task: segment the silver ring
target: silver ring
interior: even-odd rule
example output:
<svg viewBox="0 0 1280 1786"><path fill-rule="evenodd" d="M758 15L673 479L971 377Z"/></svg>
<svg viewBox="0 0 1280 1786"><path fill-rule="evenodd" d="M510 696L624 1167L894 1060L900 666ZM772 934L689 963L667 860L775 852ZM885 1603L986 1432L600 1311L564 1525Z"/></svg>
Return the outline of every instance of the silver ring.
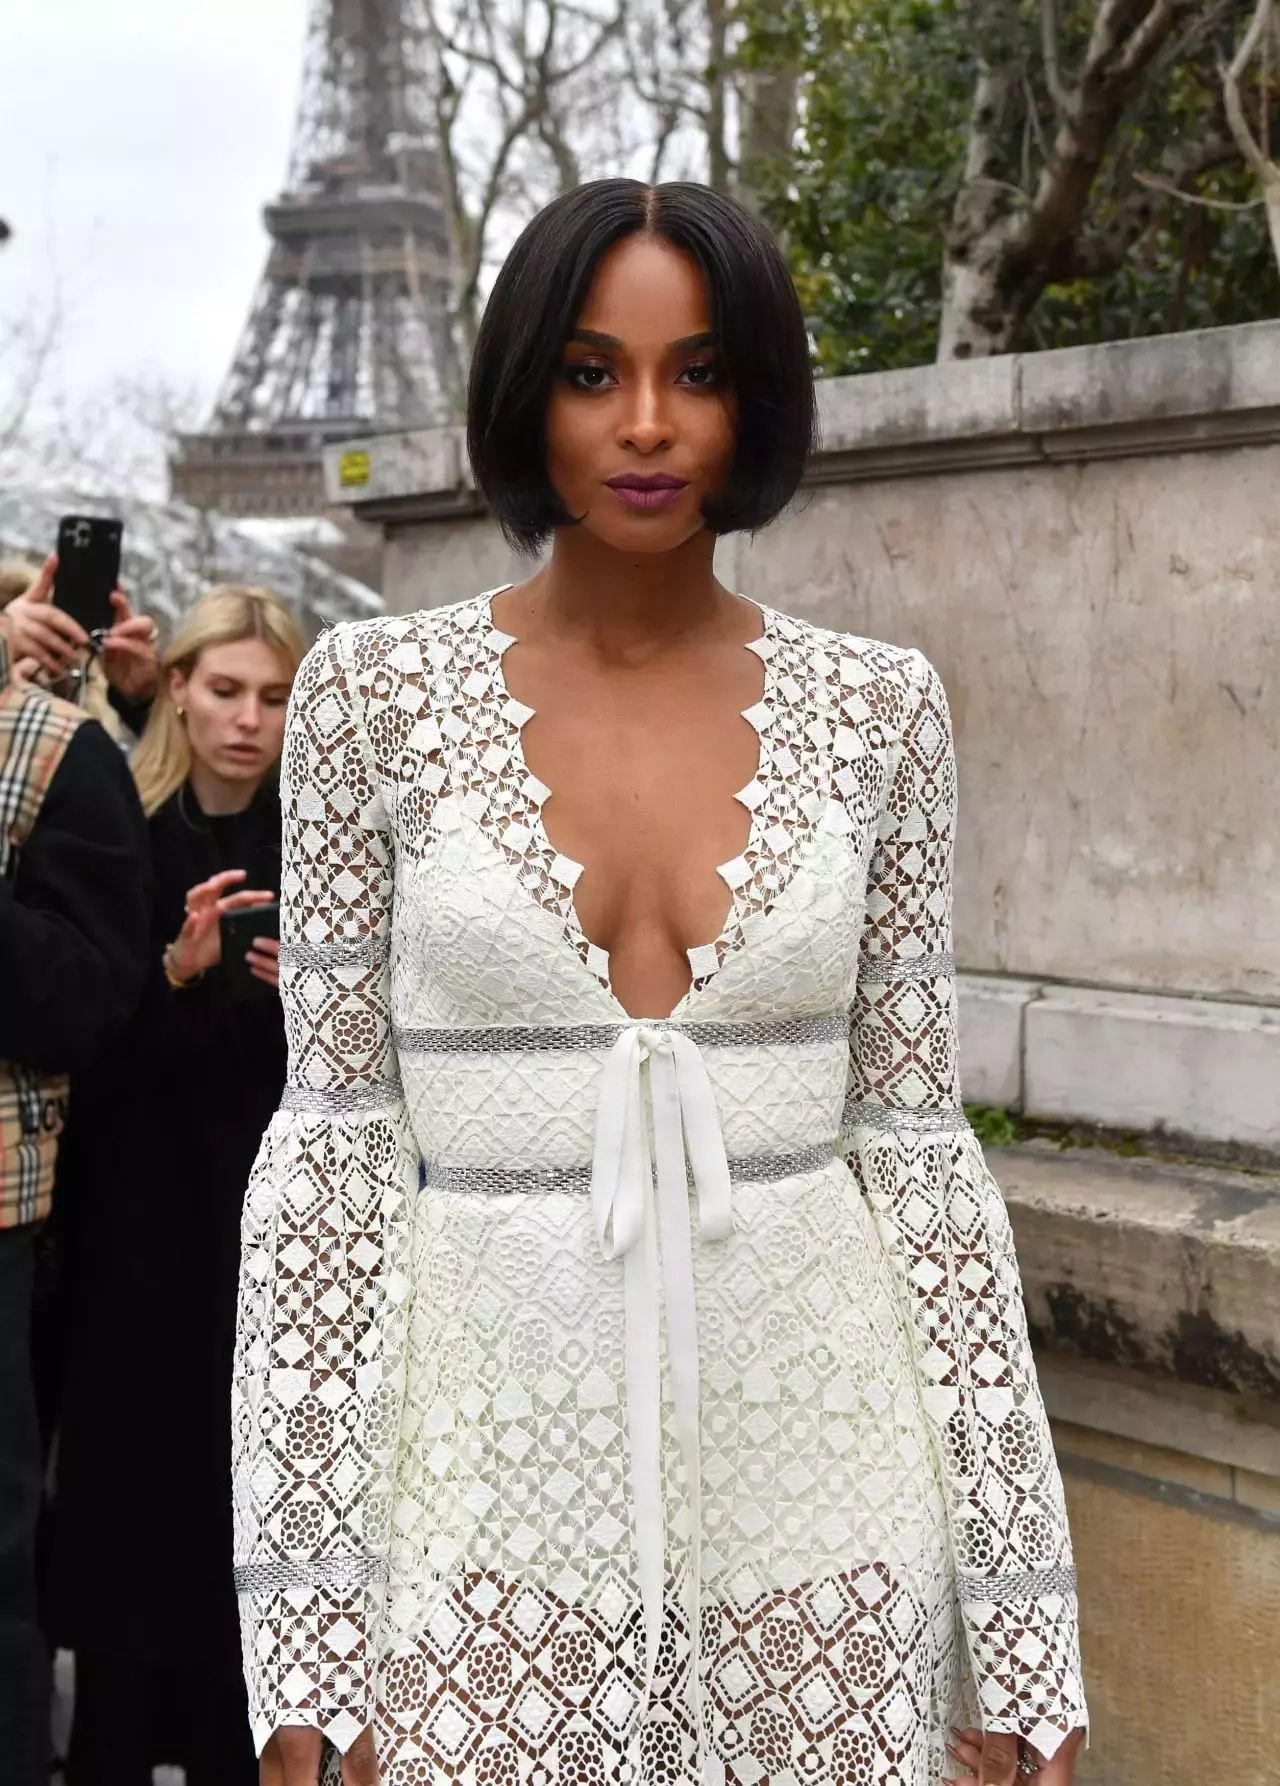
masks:
<svg viewBox="0 0 1280 1786"><path fill-rule="evenodd" d="M1024 1778L1034 1777L1040 1770L1040 1764L1032 1756L1029 1750L1024 1749L1020 1755L1017 1764L1017 1773Z"/></svg>

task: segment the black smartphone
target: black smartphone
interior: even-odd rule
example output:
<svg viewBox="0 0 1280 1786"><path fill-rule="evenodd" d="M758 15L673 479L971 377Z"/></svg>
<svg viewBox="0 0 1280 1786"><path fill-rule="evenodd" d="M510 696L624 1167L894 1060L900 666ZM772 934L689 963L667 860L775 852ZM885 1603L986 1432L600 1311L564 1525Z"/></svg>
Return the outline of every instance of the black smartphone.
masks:
<svg viewBox="0 0 1280 1786"><path fill-rule="evenodd" d="M89 633L109 629L116 619L109 599L119 582L123 525L120 520L68 514L59 521L56 547L58 562L53 591L53 600Z"/></svg>
<svg viewBox="0 0 1280 1786"><path fill-rule="evenodd" d="M252 974L246 956L254 938L263 936L279 938L279 906L277 901L224 913L220 920L222 962L229 995L236 1002L278 996L272 988Z"/></svg>

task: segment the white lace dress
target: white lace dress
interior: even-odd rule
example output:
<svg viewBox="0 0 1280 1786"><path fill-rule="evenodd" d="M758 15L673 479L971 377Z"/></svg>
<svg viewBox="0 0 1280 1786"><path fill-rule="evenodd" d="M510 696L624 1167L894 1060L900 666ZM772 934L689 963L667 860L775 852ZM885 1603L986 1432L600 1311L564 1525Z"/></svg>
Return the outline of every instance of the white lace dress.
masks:
<svg viewBox="0 0 1280 1786"><path fill-rule="evenodd" d="M334 628L308 655L295 690L283 764L282 974L292 1068L247 1195L234 1411L237 1572L255 1739L286 1723L319 1726L341 1750L372 1720L388 1786L702 1786L937 1786L947 1725L965 1713L1052 1751L1083 1718L1074 1575L1058 1474L1034 1374L1006 1213L958 1102L950 918L955 775L945 695L922 656L763 612L764 700L747 714L761 739L747 850L723 869L733 902L722 936L691 954L693 986L665 1023L628 1019L573 913L575 866L550 847L520 737L529 713L504 688L500 634L486 596L451 608Z"/></svg>

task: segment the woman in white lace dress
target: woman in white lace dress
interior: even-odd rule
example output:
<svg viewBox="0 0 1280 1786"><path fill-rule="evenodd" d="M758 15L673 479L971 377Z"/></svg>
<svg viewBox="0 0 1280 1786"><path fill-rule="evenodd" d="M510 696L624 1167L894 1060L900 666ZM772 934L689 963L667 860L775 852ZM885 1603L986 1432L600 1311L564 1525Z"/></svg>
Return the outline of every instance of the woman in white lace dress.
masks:
<svg viewBox="0 0 1280 1786"><path fill-rule="evenodd" d="M715 534L765 525L795 492L812 434L813 399L802 316L777 248L745 212L702 188L607 181L567 194L529 225L494 287L471 374L470 446L478 482L512 540L553 550L529 581L449 607L333 629L308 656L296 688L283 765L282 976L291 1049L289 1089L264 1141L246 1204L235 1404L237 1565L249 1686L264 1781L311 1786L328 1738L332 1777L416 1786L927 1786L968 1773L1005 1786L1021 1771L1064 1786L1084 1722L1070 1544L1003 1205L958 1102L950 918L955 776L945 696L919 652L822 630L733 596L712 575Z"/></svg>

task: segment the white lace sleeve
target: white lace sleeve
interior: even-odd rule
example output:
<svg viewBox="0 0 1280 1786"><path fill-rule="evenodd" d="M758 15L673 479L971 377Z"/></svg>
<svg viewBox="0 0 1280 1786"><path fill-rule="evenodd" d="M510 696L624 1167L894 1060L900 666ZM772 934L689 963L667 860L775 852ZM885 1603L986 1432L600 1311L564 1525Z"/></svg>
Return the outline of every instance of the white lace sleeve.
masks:
<svg viewBox="0 0 1280 1786"><path fill-rule="evenodd" d="M405 1119L390 1031L388 994L392 864L387 824L339 628L325 636L304 661L293 692L282 765L281 985L289 1044L287 1089L259 1152L244 1207L240 1298L233 1393L235 1561L255 1746L284 1723L318 1727L344 1752L372 1714L372 1655L386 1572L391 1486L401 1398L409 1226L419 1167Z"/></svg>
<svg viewBox="0 0 1280 1786"><path fill-rule="evenodd" d="M854 1018L845 1142L898 1280L947 1500L959 1596L984 1729L1023 1734L1048 1757L1086 1719L1079 1660L1075 1577L1061 1485L1029 1344L1008 1213L961 1108L958 1080L951 918L956 776L948 709L937 673L915 653L915 677L903 730L894 754L871 867Z"/></svg>

